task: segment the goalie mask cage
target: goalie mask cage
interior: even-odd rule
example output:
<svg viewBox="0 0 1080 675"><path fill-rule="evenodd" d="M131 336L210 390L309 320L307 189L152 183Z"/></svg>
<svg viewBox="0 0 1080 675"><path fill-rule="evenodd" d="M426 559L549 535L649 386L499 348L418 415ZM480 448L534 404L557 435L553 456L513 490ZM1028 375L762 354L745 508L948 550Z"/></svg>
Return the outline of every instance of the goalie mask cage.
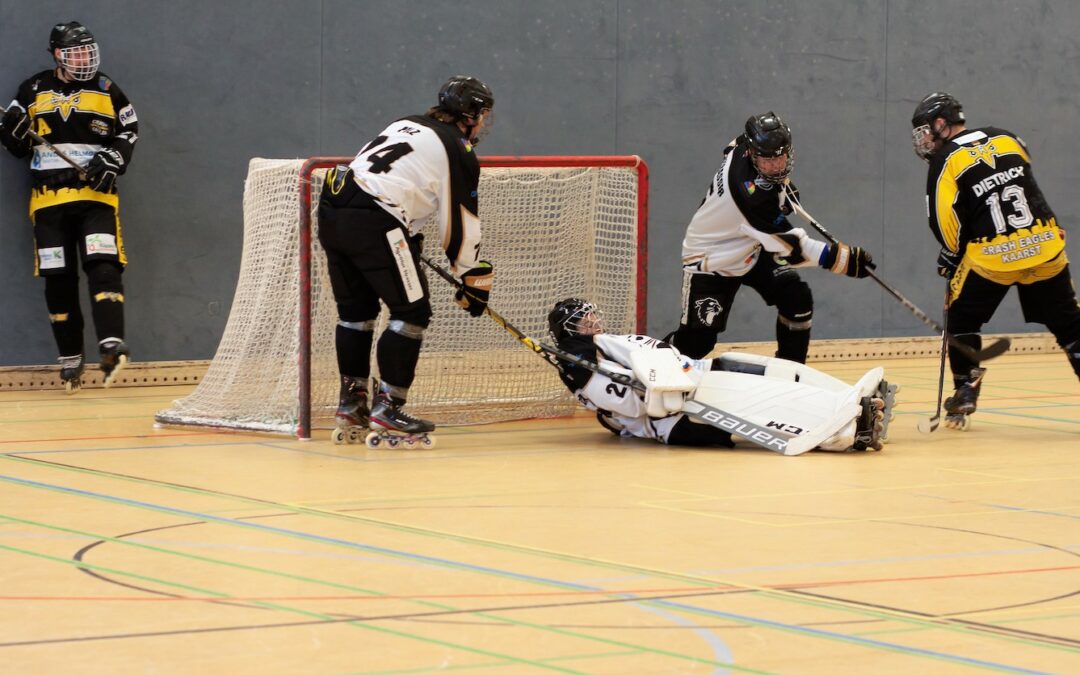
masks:
<svg viewBox="0 0 1080 675"><path fill-rule="evenodd" d="M195 391L155 416L159 423L285 433L309 439L312 428L332 428L340 386L335 349L336 308L317 231L318 197L327 168L353 161L350 156L299 160L251 159L245 184L243 249L239 277L226 328L213 360ZM570 296L587 298L603 309L605 327L611 332L645 332L648 171L638 156L480 157L479 207L483 234L480 255L493 263L496 275L490 305L530 337L548 339L546 316L556 301ZM408 410L441 424L471 424L572 414L576 405L554 368L485 316L473 318L453 302L454 289L421 264L427 273L434 318L425 334L416 377L409 394ZM419 231L425 234L424 255L448 267L445 252L438 246L437 225L428 221ZM384 306L375 338L384 330L387 318ZM372 347L372 377L379 377Z"/></svg>

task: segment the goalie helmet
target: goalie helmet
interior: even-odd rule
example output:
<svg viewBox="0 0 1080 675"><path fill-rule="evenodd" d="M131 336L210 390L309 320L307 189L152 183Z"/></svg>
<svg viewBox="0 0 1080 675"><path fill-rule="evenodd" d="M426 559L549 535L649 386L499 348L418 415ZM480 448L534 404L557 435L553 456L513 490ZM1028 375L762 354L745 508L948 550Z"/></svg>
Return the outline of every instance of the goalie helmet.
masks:
<svg viewBox="0 0 1080 675"><path fill-rule="evenodd" d="M595 335L603 332L602 323L602 314L593 303L579 298L567 298L556 303L548 316L548 325L550 334L555 341L559 342L566 338L587 335Z"/></svg>
<svg viewBox="0 0 1080 675"><path fill-rule="evenodd" d="M71 79L79 81L90 81L97 73L100 62L99 48L92 33L76 20L55 25L50 33L49 50L53 54L57 64Z"/></svg>
<svg viewBox="0 0 1080 675"><path fill-rule="evenodd" d="M921 158L928 161L939 146L939 141L945 140L941 134L943 130L934 130L934 121L939 118L944 119L946 125L964 124L965 120L962 106L956 98L946 92L934 92L923 98L916 107L912 119L912 127L913 147L916 154Z"/></svg>
<svg viewBox="0 0 1080 675"><path fill-rule="evenodd" d="M438 95L438 107L443 110L467 121L475 121L484 111L493 109L494 99L491 89L484 83L476 78L458 75L450 78L440 89Z"/></svg>
<svg viewBox="0 0 1080 675"><path fill-rule="evenodd" d="M792 171L794 162L794 155L792 145L792 134L788 127L773 111L750 117L745 124L745 135L755 167L760 175L770 183L782 184ZM783 163L777 160L784 157Z"/></svg>

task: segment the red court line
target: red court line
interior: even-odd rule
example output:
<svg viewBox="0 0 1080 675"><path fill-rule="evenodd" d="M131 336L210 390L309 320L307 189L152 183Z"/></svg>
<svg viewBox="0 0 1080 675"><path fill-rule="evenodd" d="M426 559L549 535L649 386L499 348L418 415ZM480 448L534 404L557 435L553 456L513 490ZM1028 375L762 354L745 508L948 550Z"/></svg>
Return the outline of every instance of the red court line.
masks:
<svg viewBox="0 0 1080 675"><path fill-rule="evenodd" d="M215 597L179 596L124 597L120 596L0 596L0 601L101 601L136 602L219 601L223 600L256 601L343 600L364 600L368 601L474 599L531 597L661 594L688 592L746 590L785 590L866 584L907 582L1066 571L1080 569L1080 565L937 575L799 582L758 586L733 584L724 584L713 586L686 586L674 588L621 589L572 591L555 591L504 593L396 595L373 596L369 595L271 596L231 596L227 598Z"/></svg>

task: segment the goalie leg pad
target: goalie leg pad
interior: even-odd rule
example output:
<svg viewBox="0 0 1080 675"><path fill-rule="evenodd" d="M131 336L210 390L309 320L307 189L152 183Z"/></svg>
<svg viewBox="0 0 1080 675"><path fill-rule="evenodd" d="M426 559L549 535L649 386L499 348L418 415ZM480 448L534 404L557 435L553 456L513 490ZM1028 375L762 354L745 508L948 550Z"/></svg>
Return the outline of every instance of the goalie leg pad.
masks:
<svg viewBox="0 0 1080 675"><path fill-rule="evenodd" d="M740 372L752 374L762 374L768 377L804 383L831 391L846 391L850 386L839 379L805 364L778 358L738 352L724 352L715 361L719 361L723 367L714 369L732 372Z"/></svg>

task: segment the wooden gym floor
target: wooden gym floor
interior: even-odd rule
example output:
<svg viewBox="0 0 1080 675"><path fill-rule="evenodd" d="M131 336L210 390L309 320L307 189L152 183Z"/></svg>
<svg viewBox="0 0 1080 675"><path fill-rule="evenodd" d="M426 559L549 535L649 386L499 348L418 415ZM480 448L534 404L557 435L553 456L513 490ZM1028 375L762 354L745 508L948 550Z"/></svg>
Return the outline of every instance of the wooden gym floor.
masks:
<svg viewBox="0 0 1080 675"><path fill-rule="evenodd" d="M1080 672L1080 386L1061 354L1007 356L992 363L972 429L919 436L915 421L933 411L938 365L933 359L885 361L888 378L902 385L890 442L883 453L812 453L791 459L750 447L704 452L615 439L586 416L441 430L435 450L378 450L330 444L325 430L309 443L265 435L153 428L152 415L187 387L88 389L71 398L53 390L0 392L0 661L4 673L540 673L845 673ZM814 364L852 383L870 363Z"/></svg>

